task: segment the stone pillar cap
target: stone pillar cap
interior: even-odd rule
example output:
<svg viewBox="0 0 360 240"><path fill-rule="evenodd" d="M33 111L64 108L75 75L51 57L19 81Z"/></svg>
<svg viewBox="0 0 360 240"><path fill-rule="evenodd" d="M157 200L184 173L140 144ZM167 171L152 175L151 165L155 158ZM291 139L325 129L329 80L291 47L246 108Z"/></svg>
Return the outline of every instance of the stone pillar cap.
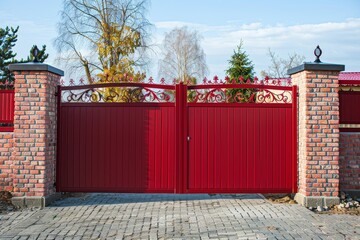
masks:
<svg viewBox="0 0 360 240"><path fill-rule="evenodd" d="M20 63L10 64L9 66L9 70L12 71L47 71L60 76L64 76L64 71L49 65L48 64L40 63L28 62L30 63Z"/></svg>
<svg viewBox="0 0 360 240"><path fill-rule="evenodd" d="M334 64L321 62L318 63L314 62L304 62L303 64L293 68L290 69L286 72L290 75L303 71L307 70L316 71L344 71L345 69L345 65L338 64Z"/></svg>

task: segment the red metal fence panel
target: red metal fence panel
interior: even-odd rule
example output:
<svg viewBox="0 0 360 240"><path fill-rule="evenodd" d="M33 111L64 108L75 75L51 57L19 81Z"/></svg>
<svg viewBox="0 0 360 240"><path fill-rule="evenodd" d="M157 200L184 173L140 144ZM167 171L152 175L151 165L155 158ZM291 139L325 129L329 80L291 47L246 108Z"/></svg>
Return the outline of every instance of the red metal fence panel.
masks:
<svg viewBox="0 0 360 240"><path fill-rule="evenodd" d="M360 104L360 91L339 91L340 115L340 124L360 124L360 111L356 110L359 108Z"/></svg>
<svg viewBox="0 0 360 240"><path fill-rule="evenodd" d="M339 114L340 132L360 132L360 111L358 111L360 104L360 85L359 81L351 80L342 80L338 82L340 82L339 100Z"/></svg>
<svg viewBox="0 0 360 240"><path fill-rule="evenodd" d="M14 101L15 91L13 90L0 90L0 124L8 124L12 124L14 120ZM13 131L13 127L6 126L2 126L0 125L0 132L4 132Z"/></svg>

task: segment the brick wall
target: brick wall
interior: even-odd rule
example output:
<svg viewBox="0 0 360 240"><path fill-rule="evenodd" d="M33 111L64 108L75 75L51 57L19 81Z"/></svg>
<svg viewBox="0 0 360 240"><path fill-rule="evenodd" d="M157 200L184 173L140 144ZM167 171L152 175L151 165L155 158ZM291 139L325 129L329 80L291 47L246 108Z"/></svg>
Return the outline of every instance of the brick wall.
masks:
<svg viewBox="0 0 360 240"><path fill-rule="evenodd" d="M11 154L13 151L13 133L4 132L0 132L0 191L13 191L11 174L12 170L10 167L10 158Z"/></svg>
<svg viewBox="0 0 360 240"><path fill-rule="evenodd" d="M341 133L340 136L340 190L360 190L360 133Z"/></svg>
<svg viewBox="0 0 360 240"><path fill-rule="evenodd" d="M55 95L56 87L60 80L60 76L46 71L15 71L15 106L14 129L14 146L11 157L11 167L12 171L11 176L13 179L13 195L17 197L24 196L48 196L55 192L54 182L55 184L56 144L56 99Z"/></svg>
<svg viewBox="0 0 360 240"><path fill-rule="evenodd" d="M299 193L305 196L332 197L338 196L339 178L339 168L338 164L339 158L339 110L338 87L338 71L302 71L292 75L293 84L298 85L299 98L298 99L298 115L299 122L298 135L299 147L298 151L299 177Z"/></svg>

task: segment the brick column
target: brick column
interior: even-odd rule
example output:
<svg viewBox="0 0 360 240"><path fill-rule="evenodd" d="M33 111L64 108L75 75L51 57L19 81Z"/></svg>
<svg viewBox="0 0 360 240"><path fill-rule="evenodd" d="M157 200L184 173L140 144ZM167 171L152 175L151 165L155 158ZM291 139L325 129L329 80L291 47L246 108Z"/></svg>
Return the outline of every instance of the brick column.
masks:
<svg viewBox="0 0 360 240"><path fill-rule="evenodd" d="M295 197L298 203L307 206L328 206L339 203L339 113L338 78L339 72L344 70L344 65L317 63L305 63L288 71L291 76L293 83L298 86L298 158L298 192Z"/></svg>
<svg viewBox="0 0 360 240"><path fill-rule="evenodd" d="M13 185L13 204L22 207L37 206L41 207L46 205L56 197L55 183L56 149L56 120L57 106L55 93L61 77L64 73L60 70L46 64L38 63L26 63L9 65L15 76L15 95L14 140L13 151L10 158L11 162Z"/></svg>

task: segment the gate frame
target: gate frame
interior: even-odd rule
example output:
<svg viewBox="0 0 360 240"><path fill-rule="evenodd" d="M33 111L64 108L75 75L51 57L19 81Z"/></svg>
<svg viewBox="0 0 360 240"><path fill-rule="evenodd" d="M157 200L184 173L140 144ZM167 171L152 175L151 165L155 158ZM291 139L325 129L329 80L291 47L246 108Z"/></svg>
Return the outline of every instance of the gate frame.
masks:
<svg viewBox="0 0 360 240"><path fill-rule="evenodd" d="M291 161L292 167L292 193L297 192L297 134L297 86L282 86L278 83L270 83L264 84L263 82L259 84L246 82L242 84L229 83L229 84L222 83L191 85L184 84L183 82L174 85L158 84L151 83L134 83L130 82L97 84L91 85L77 85L63 86L59 85L57 88L57 101L61 104L57 104L58 118L61 119L62 91L83 90L95 88L118 87L129 87L152 88L175 91L175 117L176 121L175 126L175 173L175 184L174 193L188 193L188 185L189 177L188 168L189 158L188 139L189 135L188 116L188 107L192 104L202 104L200 103L189 103L187 96L188 90L211 89L252 89L275 90L283 90L291 93L292 122L291 123L293 140L289 144L293 150L293 155ZM217 106L226 106L244 104L265 104L268 106L272 104L285 104L285 102L277 103L212 103ZM60 136L61 124L59 120L57 122L57 142L58 144L57 159L60 159L61 154L59 150L60 144L59 140ZM57 170L56 179L57 183L56 190L60 191L59 186L61 181L59 171L60 171L59 162L61 161L57 161Z"/></svg>

